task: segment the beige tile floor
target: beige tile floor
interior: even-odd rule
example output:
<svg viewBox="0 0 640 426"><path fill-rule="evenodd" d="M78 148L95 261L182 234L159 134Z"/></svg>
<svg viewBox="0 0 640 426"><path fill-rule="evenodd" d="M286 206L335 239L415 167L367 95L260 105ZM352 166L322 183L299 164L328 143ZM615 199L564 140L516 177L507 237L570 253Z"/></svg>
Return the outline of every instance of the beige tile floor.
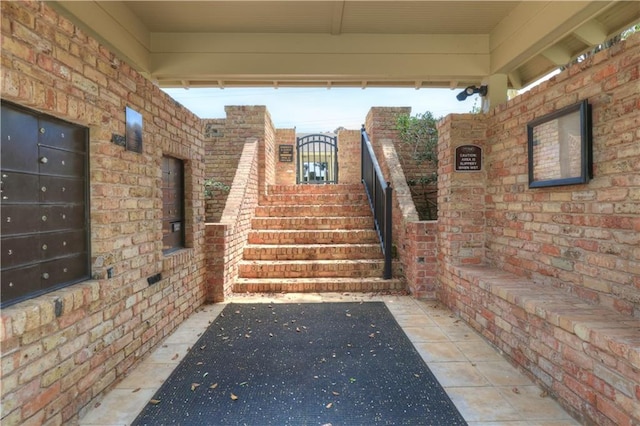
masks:
<svg viewBox="0 0 640 426"><path fill-rule="evenodd" d="M365 294L348 295L333 293L315 294L249 295L234 296L229 302L239 303L334 302L383 300L470 426L554 426L579 425L553 399L541 396L541 390L509 364L497 351L443 306L433 301L420 301L407 296L381 296ZM205 305L188 319L133 371L98 403L84 412L79 422L81 426L112 426L129 425L207 327L223 309L225 304Z"/></svg>

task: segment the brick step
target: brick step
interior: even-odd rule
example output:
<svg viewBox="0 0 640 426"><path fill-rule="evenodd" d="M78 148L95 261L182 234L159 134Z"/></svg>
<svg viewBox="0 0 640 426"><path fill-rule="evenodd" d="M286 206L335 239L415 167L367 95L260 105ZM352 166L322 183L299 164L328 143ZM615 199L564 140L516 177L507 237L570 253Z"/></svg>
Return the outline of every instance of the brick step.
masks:
<svg viewBox="0 0 640 426"><path fill-rule="evenodd" d="M306 185L271 185L267 188L267 192L269 195L276 194L323 194L356 193L364 193L364 188L362 184L308 184Z"/></svg>
<svg viewBox="0 0 640 426"><path fill-rule="evenodd" d="M282 245L278 246L270 245L249 245L245 247L243 259L247 260L348 260L363 259L382 259L383 255L379 244L305 244L303 245Z"/></svg>
<svg viewBox="0 0 640 426"><path fill-rule="evenodd" d="M356 205L334 205L280 206L260 206L256 207L255 214L256 217L333 217L337 215L344 217L364 216L371 215L371 211L368 204L363 203Z"/></svg>
<svg viewBox="0 0 640 426"><path fill-rule="evenodd" d="M367 197L365 193L361 191L360 192L333 194L305 194L280 194L268 195L261 197L259 204L262 205L315 205L338 204L360 204L367 203Z"/></svg>
<svg viewBox="0 0 640 426"><path fill-rule="evenodd" d="M373 244L379 241L376 231L369 229L367 230L357 229L355 230L254 230L249 232L248 239L248 244L269 244L273 245L286 244Z"/></svg>
<svg viewBox="0 0 640 426"><path fill-rule="evenodd" d="M310 278L288 279L254 279L240 278L235 283L232 290L237 293L273 293L296 292L373 292L396 291L404 291L406 287L403 281L399 279L384 280L381 278Z"/></svg>
<svg viewBox="0 0 640 426"><path fill-rule="evenodd" d="M373 219L370 214L369 216L335 217L264 217L252 219L252 229L257 230L275 230L279 229L298 230L327 230L340 229L344 230L349 229L373 229Z"/></svg>
<svg viewBox="0 0 640 426"><path fill-rule="evenodd" d="M384 260L361 259L363 260L297 260L275 261L266 261L244 260L239 262L238 267L238 276L241 278L334 278L338 277L345 278L353 278L382 277Z"/></svg>

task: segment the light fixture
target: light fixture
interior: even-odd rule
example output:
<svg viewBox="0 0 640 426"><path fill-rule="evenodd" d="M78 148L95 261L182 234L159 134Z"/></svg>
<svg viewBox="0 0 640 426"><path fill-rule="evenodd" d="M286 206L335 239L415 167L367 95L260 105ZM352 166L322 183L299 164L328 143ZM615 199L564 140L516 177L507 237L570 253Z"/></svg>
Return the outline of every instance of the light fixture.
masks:
<svg viewBox="0 0 640 426"><path fill-rule="evenodd" d="M464 101L467 97L477 93L481 96L486 96L486 95L488 91L488 87L489 86L485 85L478 87L474 85L467 87L455 97L460 101Z"/></svg>

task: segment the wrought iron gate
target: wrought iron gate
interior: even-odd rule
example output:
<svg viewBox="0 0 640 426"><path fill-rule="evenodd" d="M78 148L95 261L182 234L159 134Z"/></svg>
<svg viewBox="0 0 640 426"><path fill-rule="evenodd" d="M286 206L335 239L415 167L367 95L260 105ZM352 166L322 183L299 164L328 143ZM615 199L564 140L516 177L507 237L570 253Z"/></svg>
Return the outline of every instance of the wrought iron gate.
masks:
<svg viewBox="0 0 640 426"><path fill-rule="evenodd" d="M324 134L312 134L297 138L296 148L297 154L296 181L299 184L338 184L338 178L337 137Z"/></svg>

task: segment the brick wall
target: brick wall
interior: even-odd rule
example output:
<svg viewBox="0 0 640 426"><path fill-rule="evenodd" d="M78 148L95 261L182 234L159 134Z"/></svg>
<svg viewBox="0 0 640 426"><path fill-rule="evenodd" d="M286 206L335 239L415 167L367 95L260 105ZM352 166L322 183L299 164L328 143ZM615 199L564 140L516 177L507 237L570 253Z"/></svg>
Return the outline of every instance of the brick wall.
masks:
<svg viewBox="0 0 640 426"><path fill-rule="evenodd" d="M396 117L402 113L409 113L409 108L386 108L374 107L369 112L366 119L366 128L383 173L391 181L393 202L392 214L393 218L393 242L397 249L397 256L400 267L393 269L407 281L408 290L415 296L422 298L436 298L436 251L437 247L436 236L437 222L431 221L419 221L418 215L396 150L399 138L398 133L395 129Z"/></svg>
<svg viewBox="0 0 640 426"><path fill-rule="evenodd" d="M238 162L240 153L238 148L242 146L238 144L227 144L224 137L226 133L226 119L207 119L203 121L205 149L205 177L228 187L232 184L233 174ZM225 189L211 188L211 196L206 198L206 222L219 222L222 214L228 193Z"/></svg>
<svg viewBox="0 0 640 426"><path fill-rule="evenodd" d="M439 166L438 199L439 210L438 229L439 238L438 257L441 265L479 264L485 260L485 196L486 176L489 166L485 163L480 172L454 172L455 149L459 146L469 144L479 146L484 150L486 159L487 122L484 116L474 114L448 115L439 124L438 162Z"/></svg>
<svg viewBox="0 0 640 426"><path fill-rule="evenodd" d="M542 85L498 107L485 116L463 115L450 116L440 124L438 290L440 299L490 341L584 424L613 425L634 425L640 423L640 363L638 337L640 310L640 196L640 83L640 34L571 67ZM593 144L594 178L587 184L528 189L526 125L530 121L587 98L593 109ZM453 149L468 142L485 148L483 173L460 173L453 170Z"/></svg>
<svg viewBox="0 0 640 426"><path fill-rule="evenodd" d="M94 402L204 301L204 203L202 185L205 174L202 124L198 118L175 102L100 44L44 3L25 1L21 2L1 2L2 60L2 98L90 128L90 194L91 248L94 280L67 287L1 310L0 341L2 345L2 424L70 424L76 421L81 410ZM164 153L185 160L186 248L165 257L162 253L162 230L161 158ZM144 116L143 152L139 155L111 142L112 134L125 135L125 105L134 108ZM154 285L147 284L147 276L162 273L162 280ZM113 278L106 279L106 267L113 268Z"/></svg>
<svg viewBox="0 0 640 426"><path fill-rule="evenodd" d="M361 156L360 152L361 138L361 132L358 130L340 130L337 135L338 151L339 184L352 184L361 182Z"/></svg>
<svg viewBox="0 0 640 426"><path fill-rule="evenodd" d="M278 160L278 156L276 140L277 140L276 130L274 126L269 113L265 107L253 107L263 109L262 114L263 136L261 139L261 144L259 156L259 194L266 194L269 186L276 184L276 165Z"/></svg>
<svg viewBox="0 0 640 426"><path fill-rule="evenodd" d="M487 151L487 260L495 266L519 275L526 275L541 283L556 286L590 303L603 305L626 315L640 317L640 178L640 93L639 70L640 34L624 42L597 54L490 113L489 145ZM526 122L587 98L593 109L593 143L594 177L588 184L534 189L528 189Z"/></svg>
<svg viewBox="0 0 640 426"><path fill-rule="evenodd" d="M291 145L293 150L292 162L283 162L279 161L279 157L276 158L275 167L275 185L296 185L296 153L295 149L296 145L296 138L295 129L277 129L276 134L276 147L278 157L279 155L279 145Z"/></svg>
<svg viewBox="0 0 640 426"><path fill-rule="evenodd" d="M255 209L258 204L258 157L259 143L254 139L246 142L237 169L236 175L231 187L224 211L221 216L220 223L208 223L206 227L207 251L207 299L212 302L222 302L232 291L233 284L238 275L238 262L242 259L244 246L246 245Z"/></svg>

